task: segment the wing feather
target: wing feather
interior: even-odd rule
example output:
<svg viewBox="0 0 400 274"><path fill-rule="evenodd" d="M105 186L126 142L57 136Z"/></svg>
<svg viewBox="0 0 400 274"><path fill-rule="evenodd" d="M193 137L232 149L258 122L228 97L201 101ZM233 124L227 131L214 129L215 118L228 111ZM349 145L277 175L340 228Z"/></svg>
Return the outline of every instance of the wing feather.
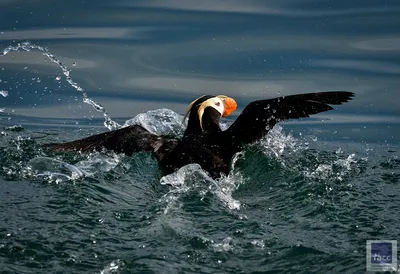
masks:
<svg viewBox="0 0 400 274"><path fill-rule="evenodd" d="M355 93L343 91L331 91L327 92L311 93L287 96L271 99L255 101L248 104L232 125L225 131L236 145L240 144L251 143L258 140L272 128L277 123L284 120L306 117L315 114L334 109L329 105L339 105L352 99Z"/></svg>
<svg viewBox="0 0 400 274"><path fill-rule="evenodd" d="M136 152L143 151L157 151L164 143L164 138L151 133L139 125L133 125L124 128L95 135L82 139L60 144L47 144L43 145L44 148L59 152L68 151L79 151L83 152L100 151L104 149L112 150L118 153L124 153L128 155L131 155Z"/></svg>

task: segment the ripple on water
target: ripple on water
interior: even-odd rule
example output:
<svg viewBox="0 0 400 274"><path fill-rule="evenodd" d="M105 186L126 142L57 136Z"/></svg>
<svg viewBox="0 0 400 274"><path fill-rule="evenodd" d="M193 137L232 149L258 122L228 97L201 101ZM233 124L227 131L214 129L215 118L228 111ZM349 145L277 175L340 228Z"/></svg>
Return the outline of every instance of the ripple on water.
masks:
<svg viewBox="0 0 400 274"><path fill-rule="evenodd" d="M384 176L398 173L399 162L394 153L389 156L374 157L371 153L366 158L361 149L342 148L328 149L317 141L312 149L306 144L309 140L295 138L285 133L282 127L277 127L264 139L235 156L230 173L217 180L211 178L197 164L183 167L175 173L162 177L156 159L148 153L140 153L132 157L106 152L87 154L45 154L38 147L37 138L29 138L30 132L8 130L2 140L2 161L1 178L9 180L2 184L0 236L0 254L11 268L18 261L22 266L18 269L50 269L54 271L120 273L133 271L156 272L176 271L213 273L243 271L301 271L298 266L307 265L317 272L340 272L364 269L365 239L397 236L400 229L397 220L396 176L390 179ZM66 176L56 184L48 184L49 180L35 177L46 172ZM58 135L42 135L40 142L53 142Z"/></svg>

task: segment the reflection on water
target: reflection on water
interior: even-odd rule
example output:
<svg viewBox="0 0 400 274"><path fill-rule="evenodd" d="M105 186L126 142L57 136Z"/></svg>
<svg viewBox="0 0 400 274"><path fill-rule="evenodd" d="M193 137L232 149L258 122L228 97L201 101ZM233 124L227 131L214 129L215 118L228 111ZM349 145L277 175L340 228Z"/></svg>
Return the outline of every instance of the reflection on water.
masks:
<svg viewBox="0 0 400 274"><path fill-rule="evenodd" d="M17 1L2 1L0 12L0 44L3 49L11 45L28 40L51 51L62 63L71 68L74 76L92 99L102 104L113 117L131 117L146 110L166 107L182 114L187 103L201 94L226 94L237 99L241 108L254 99L313 91L334 90L349 90L357 93L357 99L339 110L343 117L349 114L370 117L378 113L393 117L399 117L398 102L390 99L397 95L400 69L399 62L400 39L398 30L400 5L392 1L351 1L346 2L328 1L201 1L154 1L85 1L71 1L53 10L50 2L42 3L40 9L32 3ZM60 71L51 61L36 53L12 52L0 58L0 90L8 90L10 95L0 101L4 116L8 114L41 117L74 118L95 118L99 115L81 103L80 95L59 79ZM338 122L343 120L332 114Z"/></svg>

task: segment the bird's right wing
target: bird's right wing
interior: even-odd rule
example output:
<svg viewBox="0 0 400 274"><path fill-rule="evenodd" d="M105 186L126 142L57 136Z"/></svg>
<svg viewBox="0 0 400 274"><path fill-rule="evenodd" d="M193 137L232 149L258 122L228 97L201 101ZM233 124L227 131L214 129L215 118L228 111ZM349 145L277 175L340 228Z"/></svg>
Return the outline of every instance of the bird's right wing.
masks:
<svg viewBox="0 0 400 274"><path fill-rule="evenodd" d="M235 121L224 133L231 141L237 144L242 144L251 143L258 140L272 128L277 123L284 120L296 118L307 117L310 115L334 109L329 105L339 105L350 100L355 94L351 92L341 91L330 91L326 92L311 93L287 96L271 99L255 101L248 104Z"/></svg>
<svg viewBox="0 0 400 274"><path fill-rule="evenodd" d="M139 125L132 125L127 127L116 130L103 133L70 142L58 144L46 144L42 146L47 149L60 152L67 151L78 151L85 152L100 151L104 149L112 150L118 153L124 153L128 155L131 155L136 152L145 151L149 151L156 152L165 142L164 138L151 133Z"/></svg>

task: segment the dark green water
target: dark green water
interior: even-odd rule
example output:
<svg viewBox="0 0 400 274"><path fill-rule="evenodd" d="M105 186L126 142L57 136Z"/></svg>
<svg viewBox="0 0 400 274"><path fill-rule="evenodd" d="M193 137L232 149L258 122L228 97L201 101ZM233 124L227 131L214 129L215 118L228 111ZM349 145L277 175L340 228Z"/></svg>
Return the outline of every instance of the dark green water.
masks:
<svg viewBox="0 0 400 274"><path fill-rule="evenodd" d="M48 155L38 147L42 143L77 137L78 132L67 130L27 130L19 131L3 130L1 141L1 168L0 253L2 273L266 273L270 272L291 273L361 273L365 271L365 253L366 239L397 239L400 229L398 220L400 164L398 144L356 143L348 141L330 142L322 131L313 131L311 126L296 126L287 125L283 128L278 126L259 144L249 147L238 157L229 176L213 182L198 166L186 166L175 174L161 178L156 160L150 154L144 153L131 157L103 153L88 155L64 154ZM45 171L50 171L53 176L37 176ZM303 135L296 137L290 134L291 129ZM74 165L66 167L59 163L69 163ZM77 179L66 179L74 173ZM81 172L89 172L85 177Z"/></svg>

